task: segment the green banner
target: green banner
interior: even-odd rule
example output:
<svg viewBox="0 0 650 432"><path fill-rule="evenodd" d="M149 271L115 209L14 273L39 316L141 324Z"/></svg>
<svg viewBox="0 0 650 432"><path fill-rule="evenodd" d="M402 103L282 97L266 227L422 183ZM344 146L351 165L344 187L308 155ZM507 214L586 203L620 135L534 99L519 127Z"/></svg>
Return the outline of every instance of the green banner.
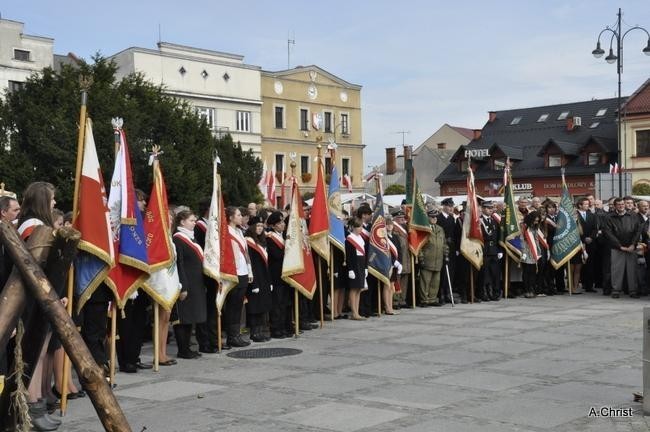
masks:
<svg viewBox="0 0 650 432"><path fill-rule="evenodd" d="M557 225L553 239L553 244L551 248L551 262L554 268L558 269L566 263L577 253L581 251L581 241L578 226L575 217L575 211L573 203L563 176L562 194L558 210Z"/></svg>

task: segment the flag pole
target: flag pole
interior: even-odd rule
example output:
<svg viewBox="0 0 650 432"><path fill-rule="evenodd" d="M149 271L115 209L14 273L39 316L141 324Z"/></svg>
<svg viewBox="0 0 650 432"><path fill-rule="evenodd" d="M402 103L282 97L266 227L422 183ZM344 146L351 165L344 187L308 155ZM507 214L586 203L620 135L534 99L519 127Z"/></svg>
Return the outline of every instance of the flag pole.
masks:
<svg viewBox="0 0 650 432"><path fill-rule="evenodd" d="M470 296L472 305L475 301L474 290L474 269L472 265L470 263Z"/></svg>
<svg viewBox="0 0 650 432"><path fill-rule="evenodd" d="M415 270L415 255L411 253L411 283L412 305L412 309L416 309L416 301L415 282L416 273Z"/></svg>
<svg viewBox="0 0 650 432"><path fill-rule="evenodd" d="M117 311L117 302L114 300L111 304L111 326L110 349L109 378L109 382L112 388L115 384L115 372L116 350L116 333Z"/></svg>
<svg viewBox="0 0 650 432"><path fill-rule="evenodd" d="M573 289L572 274L571 268L570 261L567 261L567 273L569 289L569 296L573 295L572 294Z"/></svg>
<svg viewBox="0 0 650 432"><path fill-rule="evenodd" d="M222 320L221 311L219 307L218 306L218 302L215 302L215 306L217 310L217 345L218 353L221 353L222 349ZM218 299L220 287L219 282L215 281L217 293L217 297Z"/></svg>
<svg viewBox="0 0 650 432"><path fill-rule="evenodd" d="M160 347L159 338L159 304L155 301L154 310L154 326L153 330L154 350L154 363L153 368L154 372L159 372L159 363L160 359L159 352Z"/></svg>
<svg viewBox="0 0 650 432"><path fill-rule="evenodd" d="M294 288L294 316L295 324L294 322L295 335L296 339L299 335L299 299L298 290Z"/></svg>
<svg viewBox="0 0 650 432"><path fill-rule="evenodd" d="M504 295L505 299L508 299L509 279L509 260L510 260L507 253L505 255L505 265L504 286Z"/></svg>
<svg viewBox="0 0 650 432"><path fill-rule="evenodd" d="M334 271L333 254L333 247L330 243L329 249L330 247L330 258L329 262L330 280L330 307L331 311L330 316L330 321L334 322L335 316L335 310L337 303L336 304L334 285L334 276L333 269Z"/></svg>
<svg viewBox="0 0 650 432"><path fill-rule="evenodd" d="M322 261L321 257L318 257L318 279L319 297L320 319L320 328L322 329L324 326L324 318L323 314L324 312L323 301L323 297L322 276Z"/></svg>
<svg viewBox="0 0 650 432"><path fill-rule="evenodd" d="M77 216L78 210L78 202L79 188L83 159L86 120L87 114L87 101L89 88L92 83L92 78L87 78L83 76L80 78L81 96L80 117L79 124L77 154L74 189L72 221L73 225ZM62 368L62 376L60 388L61 399L60 406L60 416L65 416L67 408L68 384L69 377L71 373L70 368L70 362L67 353L64 353ZM68 315L72 316L73 307L74 285L74 264L72 264L68 272L67 287L67 297L68 301L66 308Z"/></svg>

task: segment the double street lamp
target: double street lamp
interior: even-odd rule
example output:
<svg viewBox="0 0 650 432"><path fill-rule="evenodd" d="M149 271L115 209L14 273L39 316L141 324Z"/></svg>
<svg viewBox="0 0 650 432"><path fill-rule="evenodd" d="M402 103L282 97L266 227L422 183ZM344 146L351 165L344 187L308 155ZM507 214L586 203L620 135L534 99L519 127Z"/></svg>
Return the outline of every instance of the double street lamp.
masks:
<svg viewBox="0 0 650 432"><path fill-rule="evenodd" d="M623 190L622 173L621 168L623 165L621 142L621 79L623 64L623 42L625 37L633 30L640 30L646 33L648 37L648 42L646 47L641 51L646 55L650 56L650 34L645 28L638 26L631 27L623 32L621 21L622 15L620 7L617 16L617 24L613 29L608 26L599 33L596 48L592 52L595 58L600 58L606 53L601 47L600 38L605 33L611 33L609 47L609 52L605 59L608 63L612 64L616 61L617 67L618 84L617 101L617 142L618 160L619 168L618 172L619 180L619 196L623 196ZM614 42L616 42L616 54L614 54Z"/></svg>

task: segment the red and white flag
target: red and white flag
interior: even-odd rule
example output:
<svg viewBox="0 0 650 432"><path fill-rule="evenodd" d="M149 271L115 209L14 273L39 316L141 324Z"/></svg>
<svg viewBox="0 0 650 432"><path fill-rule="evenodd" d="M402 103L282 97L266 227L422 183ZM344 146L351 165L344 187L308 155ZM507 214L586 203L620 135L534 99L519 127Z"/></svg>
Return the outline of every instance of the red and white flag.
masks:
<svg viewBox="0 0 650 432"><path fill-rule="evenodd" d="M267 178L266 183L267 191L266 196L267 200L272 207L276 207L275 190L275 172L273 169L269 169L267 173Z"/></svg>
<svg viewBox="0 0 650 432"><path fill-rule="evenodd" d="M342 183L347 189L350 194L352 191L352 182L350 177L347 173L343 175L342 179Z"/></svg>
<svg viewBox="0 0 650 432"><path fill-rule="evenodd" d="M265 160L263 163L263 168L262 172L261 177L258 183L258 188L260 191L266 202L268 200L267 195L267 164Z"/></svg>
<svg viewBox="0 0 650 432"><path fill-rule="evenodd" d="M287 228L287 236L285 242L285 252L282 269L282 278L287 284L296 289L308 299L312 299L316 289L316 279L311 248L309 244L309 235L300 197L298 185L294 178L292 178L293 183L292 188L291 208Z"/></svg>

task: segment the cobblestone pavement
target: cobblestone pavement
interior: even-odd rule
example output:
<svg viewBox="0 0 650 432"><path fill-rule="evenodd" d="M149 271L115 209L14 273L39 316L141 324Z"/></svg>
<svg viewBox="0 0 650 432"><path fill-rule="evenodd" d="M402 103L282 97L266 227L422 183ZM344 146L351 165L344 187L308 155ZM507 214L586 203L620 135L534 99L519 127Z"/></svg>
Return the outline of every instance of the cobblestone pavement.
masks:
<svg viewBox="0 0 650 432"><path fill-rule="evenodd" d="M633 391L642 391L642 311L648 300L612 299L596 294L510 300L452 307L403 310L400 315L369 319L365 322L339 320L304 334L298 339L275 340L251 347L291 347L304 351L296 356L267 359L233 359L223 354L205 355L199 360L180 360L177 366L161 367L160 373L141 371L136 374L117 374L117 396L134 432L211 431L398 431L490 432L513 431L650 431L650 422L641 415L641 404L632 401ZM103 430L89 399L72 400L62 430L74 432ZM633 408L632 418L589 417L591 407ZM151 346L145 346L143 360L151 360Z"/></svg>

